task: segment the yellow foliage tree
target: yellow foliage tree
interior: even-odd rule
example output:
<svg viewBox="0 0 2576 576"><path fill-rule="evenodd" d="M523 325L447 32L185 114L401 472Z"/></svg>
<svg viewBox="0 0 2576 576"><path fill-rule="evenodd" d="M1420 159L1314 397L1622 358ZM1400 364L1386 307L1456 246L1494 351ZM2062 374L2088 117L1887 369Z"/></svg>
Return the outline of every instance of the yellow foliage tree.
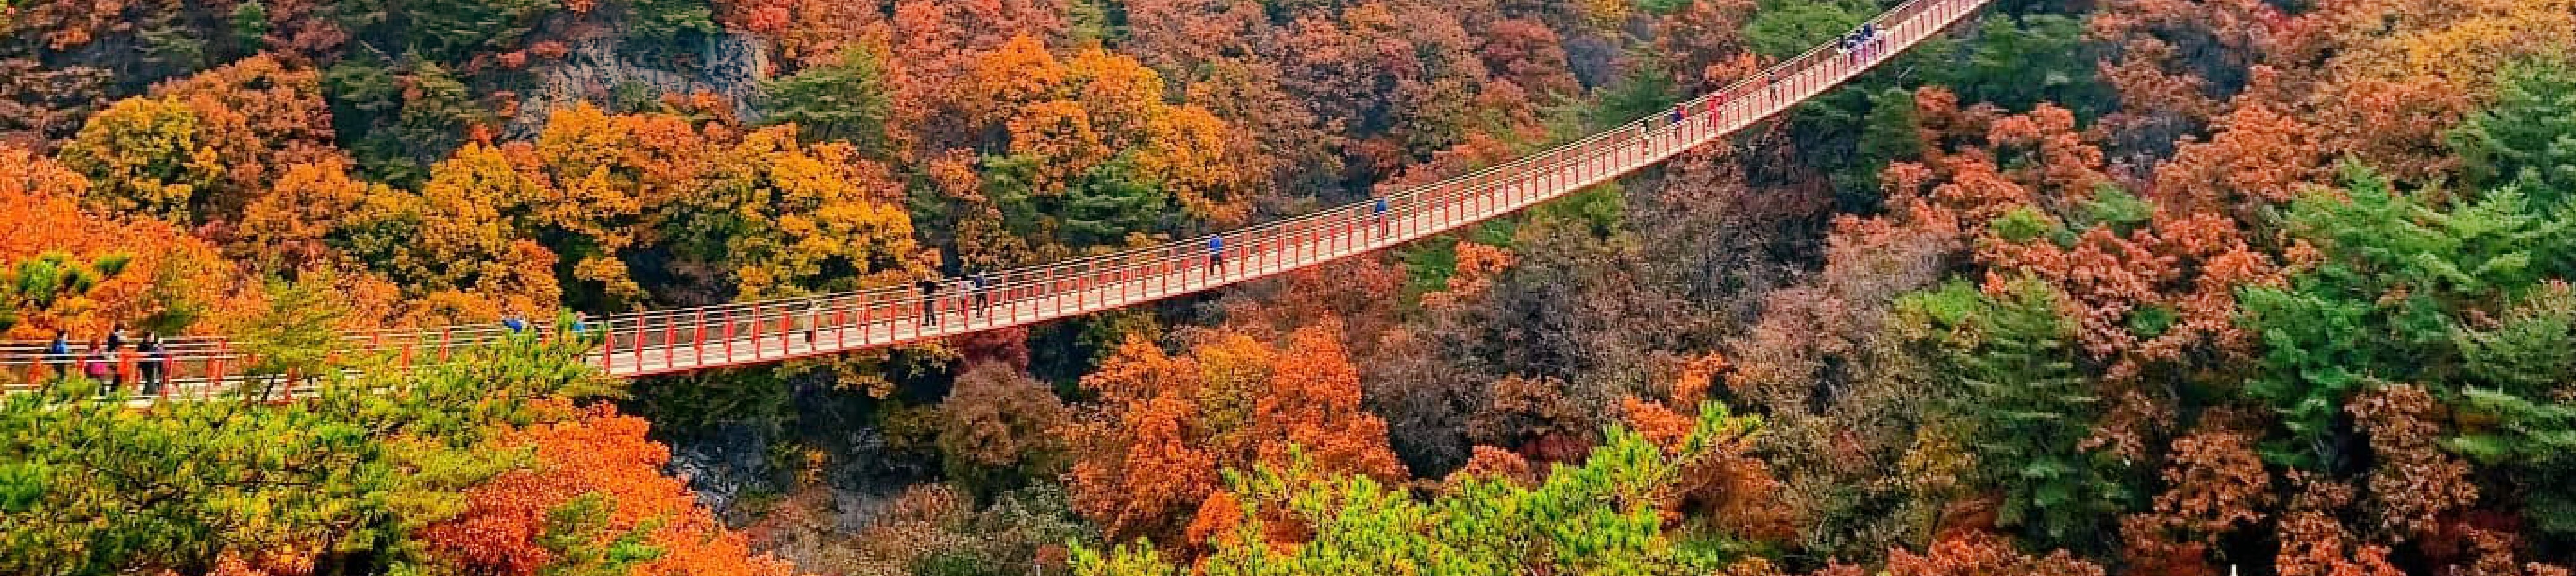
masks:
<svg viewBox="0 0 2576 576"><path fill-rule="evenodd" d="M319 73L286 65L263 54L156 87L150 96L125 99L96 115L62 151L64 162L93 179L93 206L122 212L139 213L183 224L232 220L291 165L341 158L334 146L329 108L322 96Z"/></svg>
<svg viewBox="0 0 2576 576"><path fill-rule="evenodd" d="M224 181L224 167L218 152L204 140L198 115L177 98L136 97L123 100L92 117L75 138L60 150L64 164L88 177L95 185L89 188L88 205L110 211L148 216L176 222L190 222L194 206L201 192Z"/></svg>
<svg viewBox="0 0 2576 576"><path fill-rule="evenodd" d="M716 167L698 193L678 199L665 213L674 239L696 258L729 264L742 297L804 293L898 283L923 273L909 215L898 204L902 189L882 164L865 160L846 142L806 146L797 143L794 126L775 126L751 132L731 148L717 153Z"/></svg>
<svg viewBox="0 0 2576 576"><path fill-rule="evenodd" d="M2315 11L2302 15L2297 27L2314 44L2294 44L2293 55L2329 54L2325 68L2331 77L2401 79L2431 76L2451 85L2482 92L2506 64L2522 59L2565 56L2554 52L2576 44L2576 0L2336 0L2318 3Z"/></svg>
<svg viewBox="0 0 2576 576"><path fill-rule="evenodd" d="M1244 168L1261 165L1256 143L1203 106L1173 102L1163 76L1130 57L1093 46L1059 60L1035 40L1022 36L982 56L959 84L958 103L971 125L1000 125L1010 156L1028 164L1031 190L1038 194L1058 194L1100 165L1124 154L1132 154L1137 177L1163 187L1188 215L1222 226L1238 226L1248 220L1254 188L1267 180L1265 171Z"/></svg>

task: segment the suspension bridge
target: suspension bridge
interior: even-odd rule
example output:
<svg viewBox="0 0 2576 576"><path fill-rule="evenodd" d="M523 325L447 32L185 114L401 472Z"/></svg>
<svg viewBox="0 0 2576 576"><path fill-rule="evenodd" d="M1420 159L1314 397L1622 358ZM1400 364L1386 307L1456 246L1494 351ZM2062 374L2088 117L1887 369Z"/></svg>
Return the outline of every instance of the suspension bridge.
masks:
<svg viewBox="0 0 2576 576"><path fill-rule="evenodd" d="M525 327L539 338L558 338L577 332L598 342L588 359L611 376L631 377L753 365L925 341L1082 315L1178 297L1320 265L1487 221L1626 175L1763 121L1833 88L1951 26L1982 6L1987 0L1912 0L1869 20L1876 36L1854 50L1838 44L1821 45L1745 80L1640 119L1500 165L1382 197L1212 235L1125 251L988 273L980 287L959 278L942 279L934 291L906 285L809 296L613 314L568 327L542 321ZM137 401L218 396L251 382L243 370L257 360L221 338L185 338L166 341L164 388ZM498 323L343 332L346 353L375 355L401 366L446 361L456 350L498 342L514 332ZM17 387L38 386L81 361L47 354L45 341L0 341L0 370L24 375ZM132 383L140 359L129 350L111 364ZM310 391L308 377L282 391L287 396Z"/></svg>

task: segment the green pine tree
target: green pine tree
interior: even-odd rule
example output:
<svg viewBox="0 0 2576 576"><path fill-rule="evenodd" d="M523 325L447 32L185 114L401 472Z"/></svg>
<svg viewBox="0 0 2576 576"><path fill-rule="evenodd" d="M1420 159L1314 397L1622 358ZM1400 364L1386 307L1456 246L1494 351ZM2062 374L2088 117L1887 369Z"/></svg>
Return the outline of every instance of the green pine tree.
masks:
<svg viewBox="0 0 2576 576"><path fill-rule="evenodd" d="M2549 62L2526 62L2509 66L2498 74L2496 103L2472 115L2448 135L2451 146L2462 158L2465 180L2473 186L2492 187L2531 178L2539 184L2533 194L2549 204L2564 203L2568 193L2576 193L2576 72L2568 64Z"/></svg>
<svg viewBox="0 0 2576 576"><path fill-rule="evenodd" d="M2003 294L1986 294L1962 282L1899 299L1897 313L1936 347L1935 357L1957 387L1947 409L1977 461L1979 480L2003 493L1998 522L2016 528L2044 547L2100 548L2108 519L2125 510L2133 492L2123 481L2126 466L2102 452L2080 448L2102 411L2090 383L2078 371L2073 324L2058 312L2058 293L2041 281L2023 280L2008 283Z"/></svg>

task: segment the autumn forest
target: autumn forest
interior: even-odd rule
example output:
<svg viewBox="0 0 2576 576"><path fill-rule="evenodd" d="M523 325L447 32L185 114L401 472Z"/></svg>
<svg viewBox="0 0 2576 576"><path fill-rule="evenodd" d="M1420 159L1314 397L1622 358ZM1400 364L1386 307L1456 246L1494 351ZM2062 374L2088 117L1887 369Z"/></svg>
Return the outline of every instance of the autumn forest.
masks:
<svg viewBox="0 0 2576 576"><path fill-rule="evenodd" d="M545 321L906 285L1172 242L1359 202L1501 164L1728 87L1847 34L1899 0L0 0L0 341L0 356L61 342L77 355L169 337L222 338L244 355L244 377L312 389L148 403L124 371L0 369L0 575L299 576L920 575L2567 576L2576 562L2576 162L2576 0L1997 0L1850 82L1677 158L1506 217L1282 276L1103 313L879 349L688 373L614 379L586 359L598 340L518 334L415 369L383 370L336 331Z"/></svg>

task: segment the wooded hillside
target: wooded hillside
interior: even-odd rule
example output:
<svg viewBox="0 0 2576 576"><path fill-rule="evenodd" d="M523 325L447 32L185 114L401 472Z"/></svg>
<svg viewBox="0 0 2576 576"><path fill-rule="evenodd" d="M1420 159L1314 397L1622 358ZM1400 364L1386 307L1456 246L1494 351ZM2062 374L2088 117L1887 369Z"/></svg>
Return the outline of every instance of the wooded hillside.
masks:
<svg viewBox="0 0 2576 576"><path fill-rule="evenodd" d="M514 340L447 369L361 377L292 403L254 397L138 408L86 400L110 383L8 372L0 382L46 390L0 398L0 573L273 575L1083 574L2566 575L2576 552L2576 229L2576 0L1997 0L1955 29L1778 118L1659 166L1495 222L1325 267L1141 308L918 345L752 368L611 382L580 365L577 342ZM332 330L612 313L878 287L1104 253L1303 214L1498 164L1728 85L1839 36L1895 3L1873 0L0 0L0 336L87 348L108 333L229 336L268 360L250 369L273 381L376 361L336 350Z"/></svg>

